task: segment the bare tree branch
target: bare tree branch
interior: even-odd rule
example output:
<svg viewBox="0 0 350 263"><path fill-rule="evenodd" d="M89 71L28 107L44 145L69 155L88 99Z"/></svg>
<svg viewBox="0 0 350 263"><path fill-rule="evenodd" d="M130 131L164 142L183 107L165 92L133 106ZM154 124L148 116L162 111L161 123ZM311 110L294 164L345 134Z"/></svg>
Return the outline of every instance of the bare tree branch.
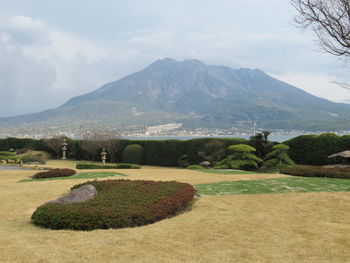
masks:
<svg viewBox="0 0 350 263"><path fill-rule="evenodd" d="M302 28L313 30L321 47L324 51L333 55L349 59L350 57L350 0L290 0L298 13L294 19L297 25Z"/></svg>
<svg viewBox="0 0 350 263"><path fill-rule="evenodd" d="M54 151L56 154L56 159L60 158L59 157L59 154L62 146L61 143L62 143L64 138L67 138L63 136L60 137L54 137L49 139L45 139L45 143L47 147Z"/></svg>

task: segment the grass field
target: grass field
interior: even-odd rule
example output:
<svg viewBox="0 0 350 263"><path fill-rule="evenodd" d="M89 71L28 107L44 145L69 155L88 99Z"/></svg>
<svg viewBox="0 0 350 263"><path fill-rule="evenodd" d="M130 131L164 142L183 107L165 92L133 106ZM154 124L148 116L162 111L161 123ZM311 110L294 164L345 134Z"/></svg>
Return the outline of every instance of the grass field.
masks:
<svg viewBox="0 0 350 263"><path fill-rule="evenodd" d="M88 232L70 231L53 231L36 227L30 223L30 215L40 205L67 193L72 186L88 179L44 181L32 183L17 183L33 175L36 171L0 171L0 245L1 249L0 262L146 262L191 262L195 263L228 262L349 262L350 254L350 192L277 193L273 194L227 195L202 195L195 202L191 210L175 217L142 227L113 230L97 230ZM285 175L271 174L212 174L182 169L151 167L143 167L139 170L117 170L108 172L118 172L128 175L127 179L174 180L191 183L195 185L237 181L260 180L272 178L299 179ZM74 167L74 162L53 161L47 164L52 167ZM89 170L82 170L78 172L96 172Z"/></svg>
<svg viewBox="0 0 350 263"><path fill-rule="evenodd" d="M350 192L350 180L346 179L313 178L301 177L294 177L290 178L279 178L260 180L239 181L231 182L225 182L197 185L196 188L199 195L221 195L244 194L260 194L283 193L292 192L290 193L322 192Z"/></svg>

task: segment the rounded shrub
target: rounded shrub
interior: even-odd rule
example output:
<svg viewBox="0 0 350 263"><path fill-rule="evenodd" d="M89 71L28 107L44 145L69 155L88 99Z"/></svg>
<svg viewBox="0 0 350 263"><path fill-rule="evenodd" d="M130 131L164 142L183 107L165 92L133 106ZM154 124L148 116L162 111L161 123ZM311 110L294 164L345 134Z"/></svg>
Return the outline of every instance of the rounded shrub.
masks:
<svg viewBox="0 0 350 263"><path fill-rule="evenodd" d="M248 145L242 144L238 144L236 145L232 145L228 147L228 150L227 148L229 154L235 153L238 152L254 152L257 150L253 147Z"/></svg>
<svg viewBox="0 0 350 263"><path fill-rule="evenodd" d="M262 159L258 157L253 153L251 153L257 151L251 146L243 144L239 144L237 145L233 145L229 146L227 152L228 150L229 155L224 159L217 163L215 167L226 168L238 169L243 170L253 170L257 169L262 161Z"/></svg>
<svg viewBox="0 0 350 263"><path fill-rule="evenodd" d="M272 147L272 151L267 154L264 161L263 166L260 171L273 172L277 172L284 168L285 167L295 165L294 161L289 157L287 151L289 150L289 146L282 144L277 144Z"/></svg>
<svg viewBox="0 0 350 263"><path fill-rule="evenodd" d="M32 176L33 179L53 178L58 177L65 177L72 176L77 173L76 172L76 171L72 169L54 169L47 171L43 172L39 172Z"/></svg>
<svg viewBox="0 0 350 263"><path fill-rule="evenodd" d="M141 145L137 144L132 144L127 146L126 146L123 152L123 162L126 163L141 164L143 163L144 151L143 147Z"/></svg>
<svg viewBox="0 0 350 263"><path fill-rule="evenodd" d="M92 184L98 191L97 197L86 202L66 204L47 204L40 207L34 212L31 218L34 224L43 227L53 229L62 229L85 230L119 228L132 227L146 225L177 214L187 208L190 203L193 199L195 194L195 190L193 186L189 184L176 182L160 182L137 180L107 180L103 181L94 181L74 186L72 190L80 187L86 184Z"/></svg>

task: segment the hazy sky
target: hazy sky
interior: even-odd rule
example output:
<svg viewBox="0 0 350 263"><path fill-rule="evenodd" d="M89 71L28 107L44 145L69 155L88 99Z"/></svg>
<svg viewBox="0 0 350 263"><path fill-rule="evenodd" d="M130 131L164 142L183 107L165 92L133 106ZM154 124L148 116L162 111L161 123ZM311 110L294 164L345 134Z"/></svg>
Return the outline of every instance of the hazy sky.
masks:
<svg viewBox="0 0 350 263"><path fill-rule="evenodd" d="M0 117L35 112L59 106L72 97L91 91L108 82L112 81L143 68L157 59L168 57L179 60L190 59L198 59L207 64L224 65L234 68L258 68L277 78L285 81L316 95L335 101L350 103L350 92L331 83L335 80L346 80L350 69L345 67L344 62L321 52L315 42L311 33L302 31L294 27L292 19L294 11L287 0L164 0L49 0L0 0Z"/></svg>

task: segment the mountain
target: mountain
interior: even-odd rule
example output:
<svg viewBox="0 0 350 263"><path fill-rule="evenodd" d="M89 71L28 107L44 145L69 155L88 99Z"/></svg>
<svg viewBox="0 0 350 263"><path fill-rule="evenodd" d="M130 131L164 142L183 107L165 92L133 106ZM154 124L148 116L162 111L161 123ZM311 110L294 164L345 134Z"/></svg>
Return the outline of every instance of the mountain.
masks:
<svg viewBox="0 0 350 263"><path fill-rule="evenodd" d="M0 126L22 125L31 126L35 125L39 126L66 125L71 123L89 125L120 126L127 127L141 125L156 125L173 122L179 122L190 128L206 127L211 128L228 128L233 126L239 121L256 120L260 128L265 128L322 130L337 129L348 129L350 122L350 105L332 102L312 95L298 88L273 78L259 69L234 69L223 66L209 66L197 60L186 60L182 62L167 58L156 61L144 69L113 82L107 84L92 92L71 99L60 107L38 113L8 118L0 118Z"/></svg>

